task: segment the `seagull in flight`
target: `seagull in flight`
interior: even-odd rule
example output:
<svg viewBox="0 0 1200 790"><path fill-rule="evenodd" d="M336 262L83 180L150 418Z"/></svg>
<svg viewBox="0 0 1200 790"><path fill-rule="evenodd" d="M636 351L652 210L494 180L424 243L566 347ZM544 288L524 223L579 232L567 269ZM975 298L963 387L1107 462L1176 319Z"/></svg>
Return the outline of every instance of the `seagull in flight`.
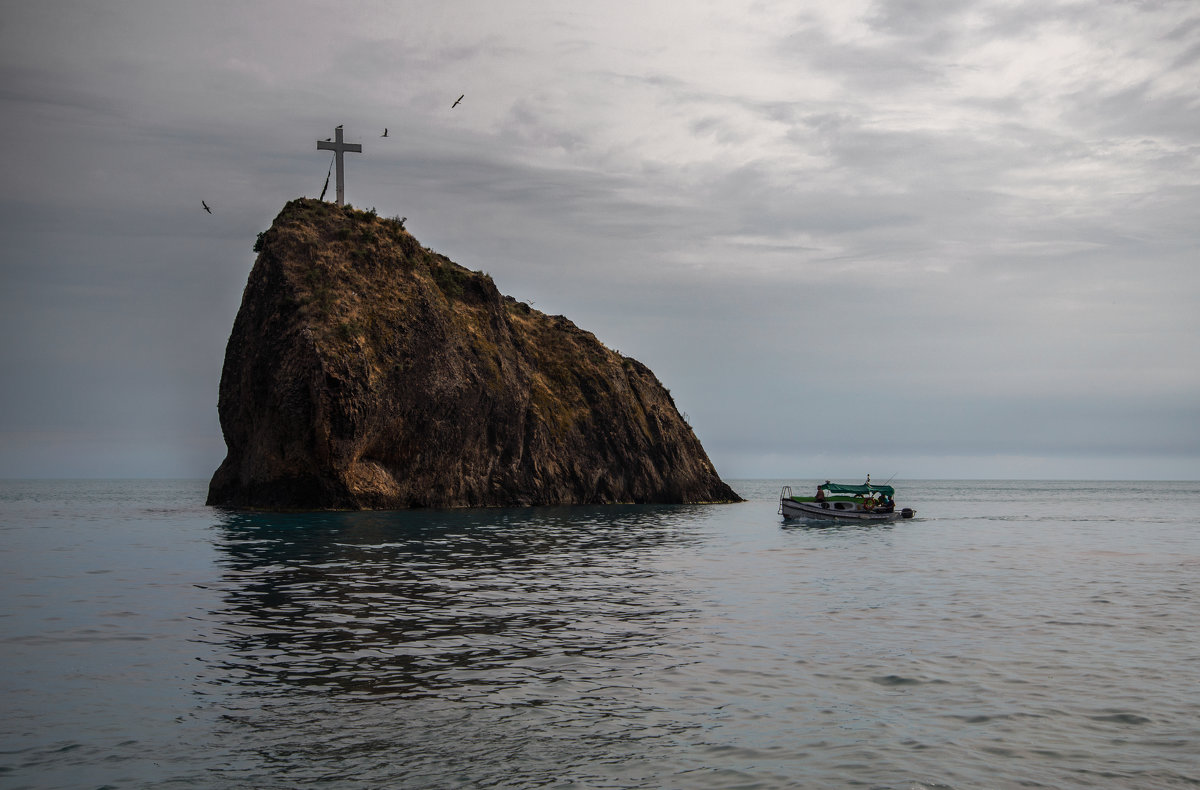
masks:
<svg viewBox="0 0 1200 790"><path fill-rule="evenodd" d="M202 205L204 209L207 213L212 214L212 210L211 209L203 199L202 201Z"/></svg>
<svg viewBox="0 0 1200 790"><path fill-rule="evenodd" d="M458 105L465 96L465 94L463 94L455 100L451 107L452 109L458 106Z"/></svg>
<svg viewBox="0 0 1200 790"><path fill-rule="evenodd" d="M386 126L381 137L388 137L388 129Z"/></svg>

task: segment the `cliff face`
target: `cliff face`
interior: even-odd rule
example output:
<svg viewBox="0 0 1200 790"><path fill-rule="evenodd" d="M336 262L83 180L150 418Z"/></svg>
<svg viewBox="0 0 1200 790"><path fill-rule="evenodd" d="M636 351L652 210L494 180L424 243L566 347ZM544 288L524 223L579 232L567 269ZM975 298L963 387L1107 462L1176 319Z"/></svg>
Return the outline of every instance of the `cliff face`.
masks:
<svg viewBox="0 0 1200 790"><path fill-rule="evenodd" d="M489 276L468 270L424 248L396 221L308 199L289 202L255 248L259 250L227 348L220 386L219 415L229 453L210 483L208 505L292 509L374 509L636 502L669 503L738 501L738 497L720 478L666 390L646 366L610 350L562 316L547 316L499 293Z"/></svg>

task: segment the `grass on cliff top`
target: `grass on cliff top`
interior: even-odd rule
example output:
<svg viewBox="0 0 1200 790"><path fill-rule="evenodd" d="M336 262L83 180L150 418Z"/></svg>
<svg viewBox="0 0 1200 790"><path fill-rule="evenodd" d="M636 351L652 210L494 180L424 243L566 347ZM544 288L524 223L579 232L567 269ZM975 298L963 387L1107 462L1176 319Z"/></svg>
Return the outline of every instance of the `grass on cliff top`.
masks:
<svg viewBox="0 0 1200 790"><path fill-rule="evenodd" d="M483 306L498 299L514 330L524 336L537 363L553 382L571 378L569 370L582 361L595 370L619 360L627 367L636 363L607 348L594 336L562 316L549 316L525 303L500 294L489 274L468 269L421 245L405 227L405 217L380 217L375 209L363 210L302 197L286 204L269 229L258 236L254 251L276 256L282 262L296 288L296 300L315 326L324 326L327 337L366 353L382 341L382 335L418 318L416 311L432 305L414 303L414 293L441 293L447 316L488 358L495 354Z"/></svg>
<svg viewBox="0 0 1200 790"><path fill-rule="evenodd" d="M406 230L404 217L381 218L373 208L366 211L301 197L288 203L276 218L271 228L259 234L253 249L257 252L272 251L282 258L306 266L299 276L324 313L330 313L334 305L329 301L335 285L339 298L356 284L365 285L366 281L378 282L380 277L398 277L406 274L428 278L450 302L495 289L491 276L470 270L424 247Z"/></svg>
<svg viewBox="0 0 1200 790"><path fill-rule="evenodd" d="M563 316L550 316L514 298L500 295L490 275L466 268L421 245L407 229L403 217L382 218L375 212L306 198L290 201L254 245L255 252L278 264L299 320L322 337L323 354L366 362L368 388L391 386L415 363L403 357L404 338L411 333L432 332L443 340L448 358L473 360L485 385L499 387L512 362L507 356L517 352L530 366L531 405L554 435L566 434L587 420L593 400L618 398L635 382L659 382L646 367L610 348ZM647 437L651 435L647 414L635 408L630 417ZM514 348L502 338L512 332ZM497 323L497 309L506 320Z"/></svg>
<svg viewBox="0 0 1200 790"><path fill-rule="evenodd" d="M421 245L406 228L404 217L381 218L374 209L365 211L310 199L298 199L287 203L270 228L259 235L253 249L278 260L307 325L348 352L371 355L389 342L389 338L434 310L455 326L487 356L495 356L494 344L485 336L489 333L487 313L499 304L508 305L488 274L468 269Z"/></svg>

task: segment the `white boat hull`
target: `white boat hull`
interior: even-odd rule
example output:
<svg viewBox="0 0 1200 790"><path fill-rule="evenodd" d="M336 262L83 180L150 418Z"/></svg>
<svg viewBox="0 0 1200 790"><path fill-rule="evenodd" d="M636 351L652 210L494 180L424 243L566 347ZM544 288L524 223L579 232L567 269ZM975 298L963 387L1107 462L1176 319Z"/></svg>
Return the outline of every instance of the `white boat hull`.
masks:
<svg viewBox="0 0 1200 790"><path fill-rule="evenodd" d="M907 508L891 512L867 511L852 503L842 502L799 502L789 497L781 497L781 512L787 518L813 518L854 521L889 522L915 516L915 511Z"/></svg>

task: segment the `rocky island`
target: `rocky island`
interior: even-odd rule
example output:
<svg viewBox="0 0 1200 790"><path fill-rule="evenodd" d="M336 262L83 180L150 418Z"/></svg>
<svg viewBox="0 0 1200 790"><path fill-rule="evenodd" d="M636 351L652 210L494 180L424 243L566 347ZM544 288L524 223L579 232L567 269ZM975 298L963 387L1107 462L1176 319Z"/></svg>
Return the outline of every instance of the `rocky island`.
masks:
<svg viewBox="0 0 1200 790"><path fill-rule="evenodd" d="M499 292L489 275L469 270L424 247L404 228L404 221L309 199L290 201L255 245L257 254L227 346L217 406L228 453L209 484L209 506L274 509L379 509L621 503L698 503L739 501L739 497L723 482L666 389L647 367L610 349L562 316L548 316Z"/></svg>

